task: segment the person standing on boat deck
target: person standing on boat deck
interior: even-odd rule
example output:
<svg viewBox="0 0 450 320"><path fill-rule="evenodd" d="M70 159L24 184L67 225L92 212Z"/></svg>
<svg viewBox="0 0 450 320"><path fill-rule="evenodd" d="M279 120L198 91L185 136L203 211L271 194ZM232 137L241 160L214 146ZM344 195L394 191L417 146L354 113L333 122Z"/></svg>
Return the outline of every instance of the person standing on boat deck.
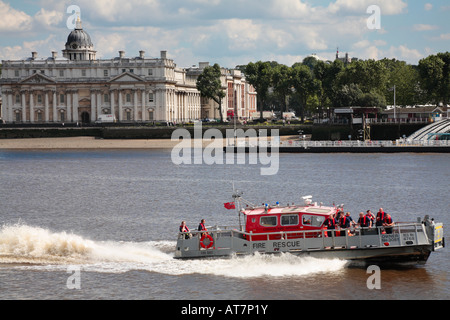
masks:
<svg viewBox="0 0 450 320"><path fill-rule="evenodd" d="M371 220L366 214L365 216L363 212L360 212L359 217L358 223L359 227L363 229L362 231L361 229L361 234L364 235L364 230L365 228L369 228L372 226L371 221Z"/></svg>
<svg viewBox="0 0 450 320"><path fill-rule="evenodd" d="M384 208L380 208L378 212L377 211L376 220L376 226L378 227L383 225L383 220L384 222L386 214L383 209Z"/></svg>
<svg viewBox="0 0 450 320"><path fill-rule="evenodd" d="M204 231L206 232L207 230L205 226L205 219L202 219L198 227L198 231ZM202 233L202 237L204 234L205 233Z"/></svg>
<svg viewBox="0 0 450 320"><path fill-rule="evenodd" d="M372 213L370 209L368 210L367 211L366 216L370 219L371 223L370 227L372 227L374 225L376 218L374 214Z"/></svg>
<svg viewBox="0 0 450 320"><path fill-rule="evenodd" d="M187 226L185 221L182 221L179 229L180 231L181 232L186 233L185 238L188 239L190 238L189 229Z"/></svg>
<svg viewBox="0 0 450 320"><path fill-rule="evenodd" d="M328 230L334 230L336 227L336 221L333 215L334 214L330 214L328 218L325 220L324 225L325 226L326 226ZM328 231L327 234L328 237L332 237L332 232L330 231Z"/></svg>
<svg viewBox="0 0 450 320"><path fill-rule="evenodd" d="M386 214L383 223L384 228L385 226L386 234L392 234L394 223L390 215L388 214Z"/></svg>
<svg viewBox="0 0 450 320"><path fill-rule="evenodd" d="M356 224L352 217L351 218L350 212L346 212L346 217L349 221L350 222L350 226L353 226L351 225L355 226Z"/></svg>
<svg viewBox="0 0 450 320"><path fill-rule="evenodd" d="M340 216L339 221L339 225L341 229L346 229L350 228L350 221L347 217L343 211L342 210ZM341 230L340 236L345 236L345 234L346 230L342 231Z"/></svg>

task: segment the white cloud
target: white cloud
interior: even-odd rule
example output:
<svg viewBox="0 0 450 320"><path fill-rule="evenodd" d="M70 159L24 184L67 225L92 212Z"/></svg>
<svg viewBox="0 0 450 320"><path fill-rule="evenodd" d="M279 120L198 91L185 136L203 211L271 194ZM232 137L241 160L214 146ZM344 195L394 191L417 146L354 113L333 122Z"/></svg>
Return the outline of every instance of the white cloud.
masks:
<svg viewBox="0 0 450 320"><path fill-rule="evenodd" d="M21 11L16 10L6 3L0 0L0 33L10 31L14 32L18 32L27 31L31 29L32 23L32 17Z"/></svg>
<svg viewBox="0 0 450 320"><path fill-rule="evenodd" d="M405 1L401 0L337 0L328 6L329 11L336 14L341 13L364 14L369 6L374 5L379 6L381 10L381 14L392 15L400 14L404 12L408 5Z"/></svg>
<svg viewBox="0 0 450 320"><path fill-rule="evenodd" d="M432 10L433 6L431 3L427 3L424 5L424 9L427 11L428 11Z"/></svg>
<svg viewBox="0 0 450 320"><path fill-rule="evenodd" d="M413 26L413 30L418 31L429 31L439 29L439 27L435 25L421 24L416 24Z"/></svg>

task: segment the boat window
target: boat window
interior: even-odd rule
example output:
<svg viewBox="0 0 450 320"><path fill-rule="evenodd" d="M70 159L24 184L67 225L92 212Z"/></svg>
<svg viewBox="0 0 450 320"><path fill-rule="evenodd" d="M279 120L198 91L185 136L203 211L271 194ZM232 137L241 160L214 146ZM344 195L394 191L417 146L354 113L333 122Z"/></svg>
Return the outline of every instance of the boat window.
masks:
<svg viewBox="0 0 450 320"><path fill-rule="evenodd" d="M320 227L323 223L325 219L325 217L324 216L308 215L303 215L302 218L302 224L306 226Z"/></svg>
<svg viewBox="0 0 450 320"><path fill-rule="evenodd" d="M293 214L289 215L285 215L281 216L281 225L285 226L288 225L298 225L299 223L298 215L296 214Z"/></svg>
<svg viewBox="0 0 450 320"><path fill-rule="evenodd" d="M277 224L277 217L275 216L265 216L260 218L260 225L263 226L267 227L276 226Z"/></svg>

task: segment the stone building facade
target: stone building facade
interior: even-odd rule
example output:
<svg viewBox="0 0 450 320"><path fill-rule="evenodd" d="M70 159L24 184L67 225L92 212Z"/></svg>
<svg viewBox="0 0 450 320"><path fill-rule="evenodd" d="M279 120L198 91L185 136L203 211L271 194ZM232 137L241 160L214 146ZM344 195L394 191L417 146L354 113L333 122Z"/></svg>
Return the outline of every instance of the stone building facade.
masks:
<svg viewBox="0 0 450 320"><path fill-rule="evenodd" d="M209 101L203 101L196 87L197 74L193 68L185 69L177 67L173 60L167 57L167 51L160 51L160 58L147 58L144 51L140 51L137 57L127 57L124 51L120 51L118 56L112 59L96 59L96 51L88 33L83 30L79 20L75 29L69 34L62 57L58 57L57 52L53 52L50 58L39 58L38 53L33 52L31 57L23 60L3 61L2 74L0 84L3 101L1 113L4 120L8 123L93 123L102 115L113 115L118 122L187 122L207 117L220 118L219 114L215 113L213 104ZM230 74L235 72L224 69L223 82L225 91ZM245 85L243 90L247 90L244 76L238 76L234 82ZM225 99L224 106L229 105L229 101ZM223 107L225 118L227 109Z"/></svg>

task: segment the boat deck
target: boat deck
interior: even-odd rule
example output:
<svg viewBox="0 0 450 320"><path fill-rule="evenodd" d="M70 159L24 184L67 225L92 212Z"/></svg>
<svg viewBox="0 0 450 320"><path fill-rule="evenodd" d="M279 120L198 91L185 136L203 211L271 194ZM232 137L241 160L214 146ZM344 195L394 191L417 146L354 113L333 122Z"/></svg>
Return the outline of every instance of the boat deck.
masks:
<svg viewBox="0 0 450 320"><path fill-rule="evenodd" d="M261 233L254 234L241 231L236 227L218 227L208 228L207 236L203 232L179 233L176 250L175 258L191 258L220 257L236 255L290 253L298 255L304 254L321 258L360 259L368 259L380 256L418 255L412 259L427 259L430 252L443 246L442 239L431 239L430 235L435 235L435 229L439 229L440 224L427 231L427 227L421 223L397 223L393 228L391 233L385 233L383 228L351 228L343 230L320 230Z"/></svg>

